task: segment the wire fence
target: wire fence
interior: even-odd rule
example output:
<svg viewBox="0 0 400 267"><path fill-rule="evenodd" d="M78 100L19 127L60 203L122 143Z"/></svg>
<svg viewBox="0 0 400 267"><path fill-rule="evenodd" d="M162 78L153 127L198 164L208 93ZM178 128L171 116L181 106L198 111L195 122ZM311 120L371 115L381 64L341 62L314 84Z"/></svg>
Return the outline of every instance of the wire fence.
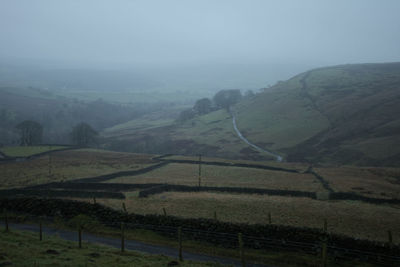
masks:
<svg viewBox="0 0 400 267"><path fill-rule="evenodd" d="M357 260L374 264L381 266L400 266L400 256L396 256L355 249L342 248L334 245L329 245L328 234L325 239L320 240L316 242L302 242L253 236L243 235L244 248L261 249L265 249L273 251L285 251L305 253L319 257L321 257L323 244L324 242L328 244L327 249L329 258L334 261L350 261ZM182 227L183 238L190 240L199 240L208 241L212 243L219 243L222 241L226 244L230 243L232 248L238 248L238 235L236 234L201 230ZM174 227L158 225L131 223L126 223L126 228L137 229L143 229L157 232L170 236L176 236L178 232L178 228ZM109 227L119 227L119 225L114 223L104 224Z"/></svg>
<svg viewBox="0 0 400 267"><path fill-rule="evenodd" d="M103 227L116 228L120 229L123 224L122 236L122 240L125 240L124 233L124 229L141 229L156 232L168 237L186 240L195 240L208 242L214 245L225 244L222 246L236 249L240 247L239 240L242 240L244 249L261 249L269 251L272 253L285 251L290 252L294 252L311 255L320 258L321 262L327 262L329 257L329 262L346 261L352 261L356 260L373 264L380 266L400 266L400 256L391 255L369 251L354 249L344 248L329 244L329 234L315 242L303 242L280 239L269 238L260 236L255 236L212 231L210 230L202 230L185 227L176 227L164 225L144 224L140 223L128 222L119 223L115 222L103 222L99 224ZM42 222L54 223L55 217L39 216L35 216L23 214L18 217L23 221L39 222L41 232ZM4 215L5 227L8 232L9 229L8 220L8 215ZM81 246L81 226L76 230L79 231L79 246ZM326 245L327 255L324 259L324 244ZM124 250L124 241L121 242L121 251ZM180 251L182 245L180 240ZM42 238L40 233L40 240Z"/></svg>

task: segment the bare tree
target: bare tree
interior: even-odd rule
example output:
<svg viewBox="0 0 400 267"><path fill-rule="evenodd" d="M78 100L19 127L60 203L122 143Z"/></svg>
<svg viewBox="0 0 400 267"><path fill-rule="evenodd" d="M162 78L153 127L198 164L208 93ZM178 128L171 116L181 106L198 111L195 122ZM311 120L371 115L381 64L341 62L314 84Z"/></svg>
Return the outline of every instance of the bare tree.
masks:
<svg viewBox="0 0 400 267"><path fill-rule="evenodd" d="M41 124L35 121L27 120L25 120L17 125L16 128L20 133L20 144L26 146L30 146L36 144L42 143L43 128Z"/></svg>
<svg viewBox="0 0 400 267"><path fill-rule="evenodd" d="M73 128L71 135L72 141L75 144L79 146L86 146L90 144L91 143L95 142L96 138L98 134L89 124L82 122L81 122Z"/></svg>

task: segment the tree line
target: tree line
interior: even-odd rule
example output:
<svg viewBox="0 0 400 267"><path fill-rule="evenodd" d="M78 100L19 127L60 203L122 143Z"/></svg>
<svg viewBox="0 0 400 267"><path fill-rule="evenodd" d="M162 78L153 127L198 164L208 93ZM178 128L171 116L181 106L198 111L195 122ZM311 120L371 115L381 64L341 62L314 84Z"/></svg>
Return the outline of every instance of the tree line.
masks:
<svg viewBox="0 0 400 267"><path fill-rule="evenodd" d="M229 111L231 106L239 102L244 98L252 98L255 94L249 89L244 96L239 89L228 89L226 90L222 90L216 93L212 99L212 100L208 98L204 98L197 100L192 108L184 110L181 112L177 120L179 122L183 122L189 120L193 118L197 115L204 115L209 113L221 109L225 109Z"/></svg>
<svg viewBox="0 0 400 267"><path fill-rule="evenodd" d="M19 144L23 146L27 146L38 145L42 143L43 133L43 126L38 122L31 120L26 120L18 124L16 127L15 127L19 134ZM70 136L71 140L74 145L81 146L87 146L96 142L96 137L98 134L90 125L84 122L81 122L73 127Z"/></svg>

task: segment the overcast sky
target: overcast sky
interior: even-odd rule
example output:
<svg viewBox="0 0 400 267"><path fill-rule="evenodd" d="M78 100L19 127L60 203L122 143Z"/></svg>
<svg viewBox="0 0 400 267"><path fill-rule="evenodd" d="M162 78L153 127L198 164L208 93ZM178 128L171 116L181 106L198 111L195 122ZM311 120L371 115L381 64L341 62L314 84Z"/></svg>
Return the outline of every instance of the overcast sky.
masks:
<svg viewBox="0 0 400 267"><path fill-rule="evenodd" d="M123 64L133 66L159 66L192 64L244 64L285 63L316 65L327 65L351 63L400 61L400 0L243 0L239 1L229 0L111 0L107 1L93 0L0 0L0 57L64 61L76 64L91 65L101 64L114 65Z"/></svg>

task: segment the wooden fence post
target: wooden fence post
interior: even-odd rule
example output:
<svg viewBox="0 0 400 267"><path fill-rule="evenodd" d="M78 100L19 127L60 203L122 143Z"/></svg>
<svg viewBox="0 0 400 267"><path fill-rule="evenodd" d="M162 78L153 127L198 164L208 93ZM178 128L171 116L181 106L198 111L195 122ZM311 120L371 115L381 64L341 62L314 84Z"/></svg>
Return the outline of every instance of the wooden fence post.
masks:
<svg viewBox="0 0 400 267"><path fill-rule="evenodd" d="M125 227L124 223L121 223L121 252L124 252L125 250L125 240L124 233Z"/></svg>
<svg viewBox="0 0 400 267"><path fill-rule="evenodd" d="M128 213L126 207L125 202L122 202L122 207L124 212L127 213Z"/></svg>
<svg viewBox="0 0 400 267"><path fill-rule="evenodd" d="M82 248L82 229L81 225L79 225L78 230L78 236L79 248Z"/></svg>
<svg viewBox="0 0 400 267"><path fill-rule="evenodd" d="M327 226L327 219L324 219L323 237L322 244L322 261L321 266L323 267L327 267L327 251L328 243Z"/></svg>
<svg viewBox="0 0 400 267"><path fill-rule="evenodd" d="M201 153L199 156L199 169L198 182L198 186L201 187Z"/></svg>
<svg viewBox="0 0 400 267"><path fill-rule="evenodd" d="M182 227L179 227L178 230L178 235L179 251L179 261L183 261L182 252Z"/></svg>
<svg viewBox="0 0 400 267"><path fill-rule="evenodd" d="M167 216L166 210L163 206L162 210L163 208L163 212L164 216Z"/></svg>
<svg viewBox="0 0 400 267"><path fill-rule="evenodd" d="M9 230L8 215L7 211L5 210L4 209L5 221L5 231L8 232Z"/></svg>
<svg viewBox="0 0 400 267"><path fill-rule="evenodd" d="M39 226L39 240L42 241L42 222L40 219Z"/></svg>
<svg viewBox="0 0 400 267"><path fill-rule="evenodd" d="M391 248L393 245L393 241L392 234L391 230L388 230L388 243Z"/></svg>
<svg viewBox="0 0 400 267"><path fill-rule="evenodd" d="M242 267L245 267L245 263L244 254L243 242L242 233L239 233L238 236L239 247L240 257L242 265Z"/></svg>

